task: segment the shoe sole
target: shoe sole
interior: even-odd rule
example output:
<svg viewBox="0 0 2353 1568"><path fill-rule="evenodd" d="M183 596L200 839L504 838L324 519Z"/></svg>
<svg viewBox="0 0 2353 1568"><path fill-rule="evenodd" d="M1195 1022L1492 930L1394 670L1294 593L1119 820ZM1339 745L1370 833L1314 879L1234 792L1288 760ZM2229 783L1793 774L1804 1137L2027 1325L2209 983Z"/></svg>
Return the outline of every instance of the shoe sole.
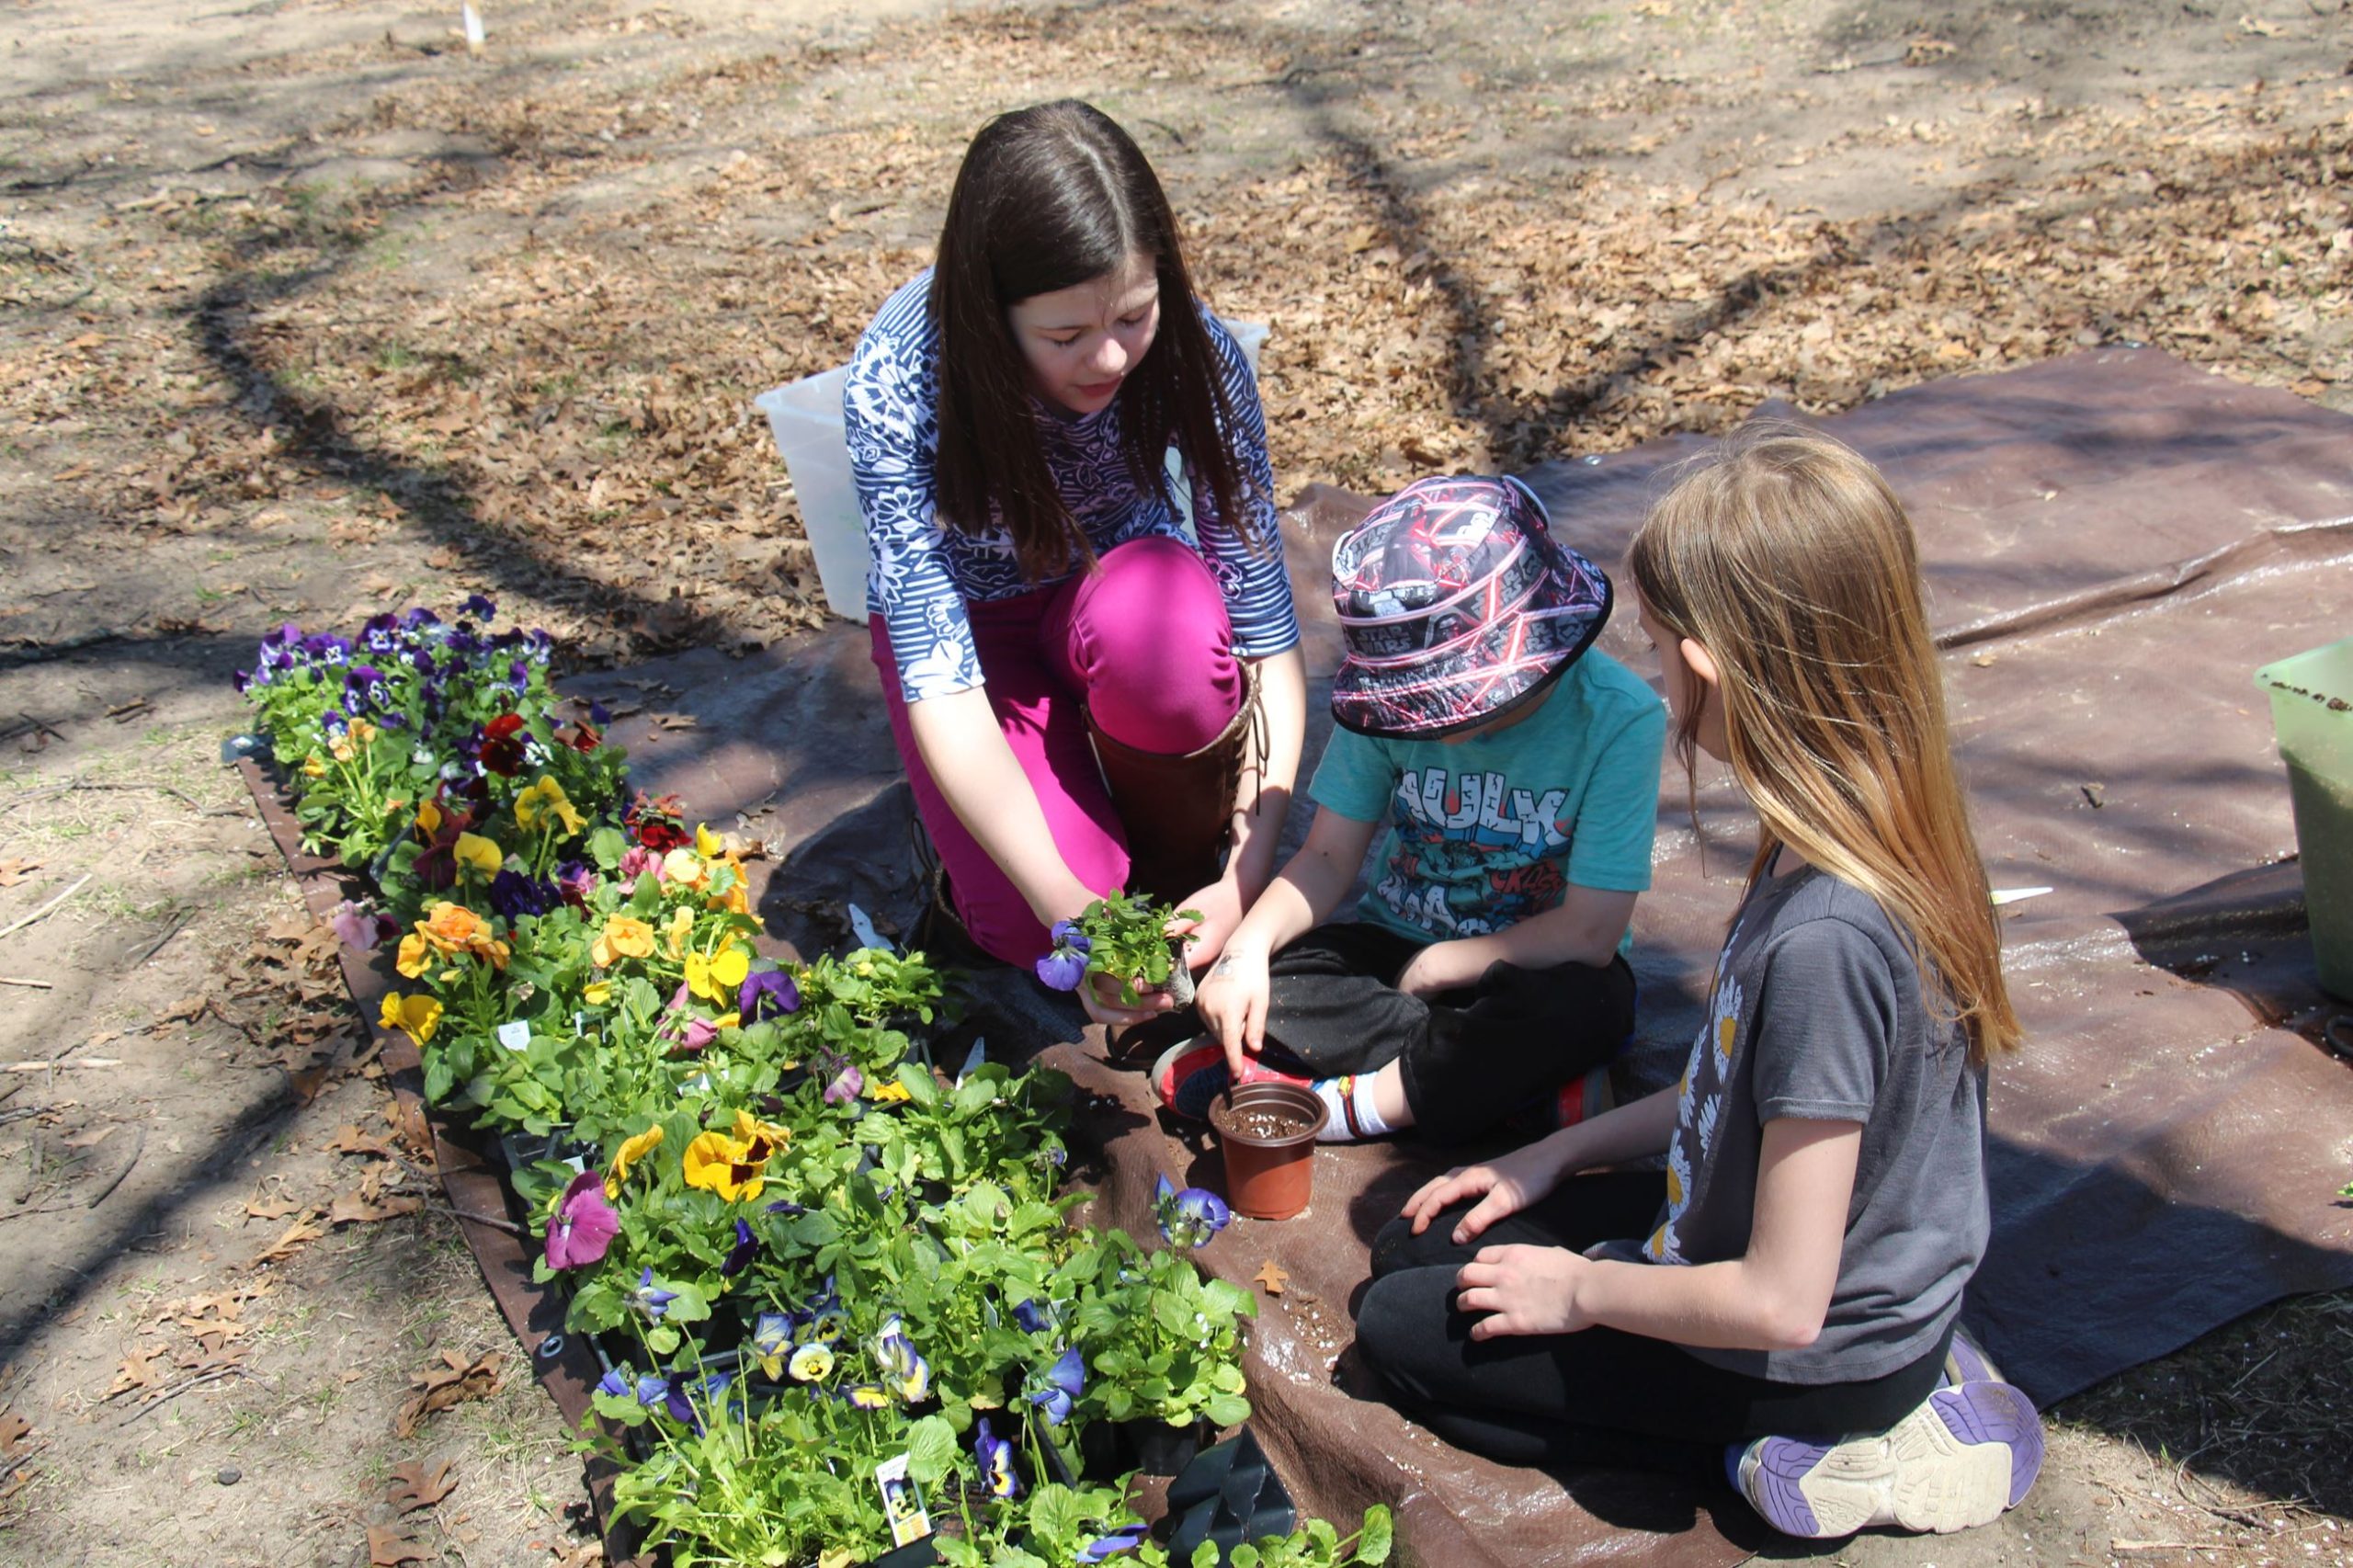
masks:
<svg viewBox="0 0 2353 1568"><path fill-rule="evenodd" d="M1785 1535L1830 1540L1883 1524L1919 1533L1948 1533L1990 1522L2025 1497L2039 1472L2044 1448L2038 1416L2023 1394L2008 1384L1979 1382L1938 1391L1887 1433L1827 1444L1771 1437L1752 1445L1738 1464L1740 1488L1762 1517Z"/></svg>

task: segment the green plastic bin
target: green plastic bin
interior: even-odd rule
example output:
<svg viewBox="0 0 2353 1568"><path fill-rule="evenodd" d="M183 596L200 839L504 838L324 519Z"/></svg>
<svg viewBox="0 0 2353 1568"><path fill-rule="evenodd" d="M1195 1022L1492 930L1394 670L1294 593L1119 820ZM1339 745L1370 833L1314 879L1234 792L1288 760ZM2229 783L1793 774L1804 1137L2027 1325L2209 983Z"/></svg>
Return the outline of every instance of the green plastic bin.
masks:
<svg viewBox="0 0 2353 1568"><path fill-rule="evenodd" d="M2334 996L2353 1001L2353 638L2266 665L2255 676L2270 698L2279 745L2289 772L2308 918L2321 986Z"/></svg>

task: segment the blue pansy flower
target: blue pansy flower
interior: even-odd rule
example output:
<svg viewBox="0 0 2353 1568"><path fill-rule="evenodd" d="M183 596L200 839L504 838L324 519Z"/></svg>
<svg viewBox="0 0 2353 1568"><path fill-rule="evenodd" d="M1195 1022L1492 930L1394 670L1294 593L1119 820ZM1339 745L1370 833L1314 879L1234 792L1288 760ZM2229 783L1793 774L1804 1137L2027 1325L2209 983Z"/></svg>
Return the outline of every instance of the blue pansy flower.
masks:
<svg viewBox="0 0 2353 1568"><path fill-rule="evenodd" d="M757 1249L756 1237L746 1221L739 1217L735 1221L735 1241L727 1257L720 1266L722 1276L733 1277L747 1267Z"/></svg>
<svg viewBox="0 0 2353 1568"><path fill-rule="evenodd" d="M661 1289L654 1283L653 1272L650 1266L643 1270L639 1286L631 1293L631 1305L649 1318L657 1321L664 1316L671 1301L676 1299L677 1292Z"/></svg>
<svg viewBox="0 0 2353 1568"><path fill-rule="evenodd" d="M1136 1550L1147 1535L1147 1527L1140 1523L1124 1526L1095 1540L1083 1548L1076 1560L1081 1564L1099 1563L1112 1557Z"/></svg>
<svg viewBox="0 0 2353 1568"><path fill-rule="evenodd" d="M995 1437L988 1416L983 1415L977 1422L974 1452L983 1481L991 1495L1008 1500L1017 1497L1023 1489L1013 1464L1013 1450L1011 1441Z"/></svg>
<svg viewBox="0 0 2353 1568"><path fill-rule="evenodd" d="M1048 953L1036 960L1034 968L1040 981L1051 989L1066 992L1076 990L1086 972L1092 943L1071 920L1055 922L1051 930L1052 946Z"/></svg>
<svg viewBox="0 0 2353 1568"><path fill-rule="evenodd" d="M1231 1211L1224 1200L1213 1192L1194 1187L1177 1190L1164 1174L1156 1178L1154 1210L1165 1243L1199 1249L1231 1222Z"/></svg>
<svg viewBox="0 0 2353 1568"><path fill-rule="evenodd" d="M1032 1375L1038 1385L1027 1391L1026 1398L1040 1408L1050 1425L1060 1426L1069 1418L1075 1400L1083 1393L1086 1381L1084 1358L1076 1347L1070 1347L1042 1374Z"/></svg>

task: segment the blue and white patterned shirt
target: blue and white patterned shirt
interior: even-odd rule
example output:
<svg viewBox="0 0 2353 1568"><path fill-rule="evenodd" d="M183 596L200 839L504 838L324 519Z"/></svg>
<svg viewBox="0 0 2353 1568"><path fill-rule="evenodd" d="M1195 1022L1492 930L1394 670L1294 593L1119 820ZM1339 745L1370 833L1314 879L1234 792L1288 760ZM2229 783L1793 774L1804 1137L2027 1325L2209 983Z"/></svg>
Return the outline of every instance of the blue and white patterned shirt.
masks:
<svg viewBox="0 0 2353 1568"><path fill-rule="evenodd" d="M849 365L844 393L846 437L869 543L868 608L884 620L907 703L984 685L964 606L1036 592L1075 574L1025 582L1008 533L1000 528L974 537L944 526L936 515L939 342L927 311L928 269L891 296L864 334ZM1207 485L1195 487L1199 541L1205 562L1222 590L1240 656L1258 659L1292 647L1300 636L1276 529L1273 482L1259 398L1245 357L1226 328L1201 307L1238 426L1227 434L1240 460L1241 501L1250 518L1249 533L1269 546L1258 556L1220 518ZM1188 538L1182 519L1149 483L1139 484L1121 447L1117 398L1106 409L1077 418L1049 412L1039 422L1046 461L1065 504L1097 555L1131 540L1154 536Z"/></svg>

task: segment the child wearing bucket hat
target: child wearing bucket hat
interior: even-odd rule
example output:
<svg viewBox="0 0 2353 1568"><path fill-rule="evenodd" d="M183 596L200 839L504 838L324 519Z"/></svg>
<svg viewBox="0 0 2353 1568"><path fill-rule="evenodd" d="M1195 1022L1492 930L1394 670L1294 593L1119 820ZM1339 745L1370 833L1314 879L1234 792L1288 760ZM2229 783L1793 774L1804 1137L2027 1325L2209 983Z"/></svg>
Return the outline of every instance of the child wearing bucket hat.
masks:
<svg viewBox="0 0 2353 1568"><path fill-rule="evenodd" d="M1636 896L1647 887L1666 714L1654 691L1593 644L1611 611L1611 584L1600 569L1553 538L1541 502L1517 480L1470 477L1419 480L1382 503L1334 547L1334 595L1347 650L1331 691L1336 730L1310 786L1318 809L1305 844L1256 902L1200 986L1198 1007L1208 1032L1164 1055L1154 1074L1164 1101L1195 1116L1228 1084L1285 1075L1309 1082L1326 1104L1325 1140L1346 1142L1415 1125L1440 1141L1469 1139L1524 1108L1575 1120L1632 1027L1635 986L1623 954ZM1352 921L1328 923L1385 826L1370 887Z"/></svg>

